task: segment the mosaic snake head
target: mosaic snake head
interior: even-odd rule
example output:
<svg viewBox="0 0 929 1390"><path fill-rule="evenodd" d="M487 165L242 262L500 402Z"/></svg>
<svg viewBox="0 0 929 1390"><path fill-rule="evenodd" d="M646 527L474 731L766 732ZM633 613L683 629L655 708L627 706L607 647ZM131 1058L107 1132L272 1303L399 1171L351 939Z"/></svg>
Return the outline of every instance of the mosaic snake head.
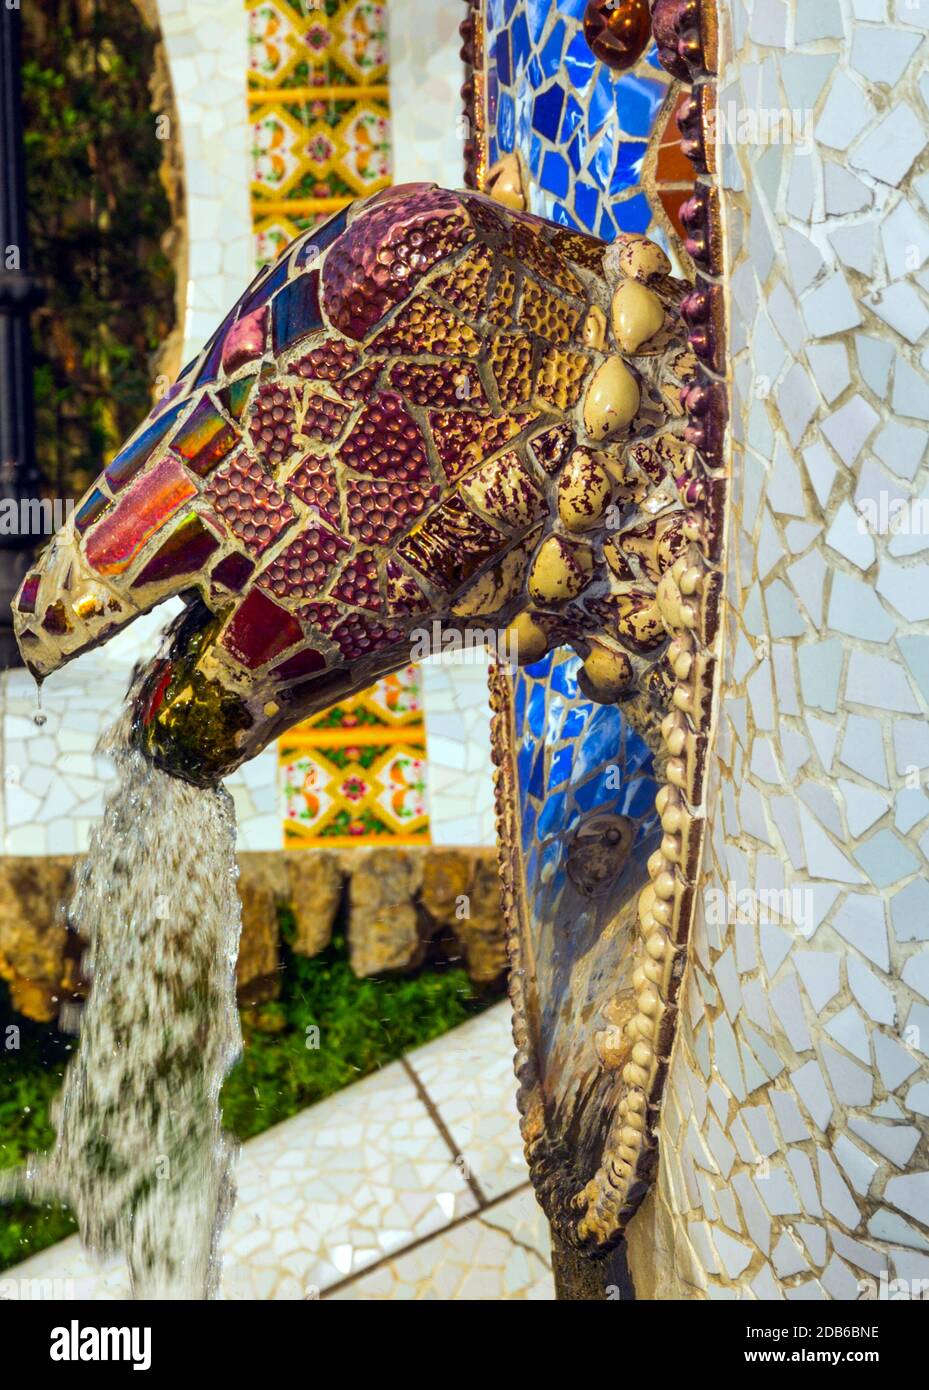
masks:
<svg viewBox="0 0 929 1390"><path fill-rule="evenodd" d="M673 658L662 612L662 577L685 575L704 483L696 473L683 410L695 364L680 311L684 286L659 248L638 236L611 245L474 195L409 184L356 204L293 243L249 288L207 344L100 477L22 585L14 607L24 661L40 679L171 595L188 602L162 653L138 674L133 692L136 740L160 766L195 783L211 785L290 726L423 653L423 634L506 634L506 654L527 661L566 641L584 658L583 683L595 699L625 700L648 736L667 704Z"/></svg>

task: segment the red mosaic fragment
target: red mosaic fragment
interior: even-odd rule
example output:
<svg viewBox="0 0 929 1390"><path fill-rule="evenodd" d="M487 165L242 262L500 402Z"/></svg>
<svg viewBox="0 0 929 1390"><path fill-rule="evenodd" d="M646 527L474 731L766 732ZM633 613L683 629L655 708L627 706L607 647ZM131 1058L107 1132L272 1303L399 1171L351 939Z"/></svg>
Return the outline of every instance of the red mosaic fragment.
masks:
<svg viewBox="0 0 929 1390"><path fill-rule="evenodd" d="M341 461L356 472L392 481L429 483L431 479L424 442L419 428L396 393L385 392L379 394L364 410L340 450Z"/></svg>
<svg viewBox="0 0 929 1390"><path fill-rule="evenodd" d="M431 267L466 243L472 233L457 197L442 190L424 187L403 197L391 199L362 213L330 249L323 268L324 306L331 323L348 337L360 341L395 305L405 298Z"/></svg>
<svg viewBox="0 0 929 1390"><path fill-rule="evenodd" d="M327 635L331 633L342 616L342 610L337 604L326 602L308 604L299 610L299 615L302 621Z"/></svg>
<svg viewBox="0 0 929 1390"><path fill-rule="evenodd" d="M267 339L268 307L264 305L241 318L229 329L224 340L222 352L222 364L226 373L232 373L245 364L263 356Z"/></svg>
<svg viewBox="0 0 929 1390"><path fill-rule="evenodd" d="M340 339L332 338L310 352L293 364L290 370L304 379L337 382L350 373L360 359L358 350Z"/></svg>
<svg viewBox="0 0 929 1390"><path fill-rule="evenodd" d="M335 471L332 463L327 456L307 455L284 482L285 489L301 500L305 505L316 510L335 525L339 526L339 499Z"/></svg>
<svg viewBox="0 0 929 1390"><path fill-rule="evenodd" d="M279 597L298 598L314 597L321 592L344 557L351 547L341 536L321 526L308 529L297 536L288 547L271 561L262 573L258 582Z"/></svg>
<svg viewBox="0 0 929 1390"><path fill-rule="evenodd" d="M53 635L64 635L71 630L71 624L68 619L64 606L61 601L56 601L47 607L42 622L42 627Z"/></svg>
<svg viewBox="0 0 929 1390"><path fill-rule="evenodd" d="M389 383L410 402L424 406L441 407L456 406L460 407L486 405L487 401L478 372L472 364L464 362L460 363L426 364L399 362L392 367L389 376Z"/></svg>
<svg viewBox="0 0 929 1390"><path fill-rule="evenodd" d="M238 442L239 434L223 417L208 396L204 395L172 439L171 448L183 458L190 469L202 477L211 472L232 450Z"/></svg>
<svg viewBox="0 0 929 1390"><path fill-rule="evenodd" d="M339 436L350 413L350 409L341 403L326 396L308 391L304 395L302 405L304 413L300 429L301 434L313 440L330 442Z"/></svg>
<svg viewBox="0 0 929 1390"><path fill-rule="evenodd" d="M408 483L389 483L383 480L349 479L347 486L347 506L350 531L364 541L370 544L388 545L425 511L430 501L438 496L439 489L433 486L425 490Z"/></svg>
<svg viewBox="0 0 929 1390"><path fill-rule="evenodd" d="M237 660L249 669L253 669L280 655L303 639L302 629L294 616L276 604L260 588L253 588L234 614L221 638L221 645Z"/></svg>
<svg viewBox="0 0 929 1390"><path fill-rule="evenodd" d="M261 554L295 518L294 510L276 487L264 468L244 453L240 454L215 473L204 495L231 530L252 552Z"/></svg>
<svg viewBox="0 0 929 1390"><path fill-rule="evenodd" d="M354 402L365 401L369 399L382 365L379 361L363 367L342 381L339 387L340 394L346 399Z"/></svg>
<svg viewBox="0 0 929 1390"><path fill-rule="evenodd" d="M324 668L326 664L325 656L313 648L307 648L270 670L272 675L282 680L289 680L310 675Z"/></svg>
<svg viewBox="0 0 929 1390"><path fill-rule="evenodd" d="M402 629L384 624L356 612L335 627L332 636L344 657L349 660L358 659L401 641L404 635Z"/></svg>
<svg viewBox="0 0 929 1390"><path fill-rule="evenodd" d="M485 560L502 550L506 543L503 535L467 508L460 497L453 495L433 510L418 529L400 543L397 553L410 567L447 592L453 591L471 577Z"/></svg>
<svg viewBox="0 0 929 1390"><path fill-rule="evenodd" d="M195 512L182 520L133 582L132 588L163 581L180 575L200 572L207 560L219 546L219 540Z"/></svg>
<svg viewBox="0 0 929 1390"><path fill-rule="evenodd" d="M259 387L253 402L249 431L257 452L273 470L289 457L293 449L293 435L295 427L295 409L292 397L288 390L275 381L267 381Z"/></svg>
<svg viewBox="0 0 929 1390"><path fill-rule="evenodd" d="M85 554L89 565L99 573L109 575L123 573L151 536L171 518L183 504L196 494L197 490L178 458L168 456L146 474L142 475L89 533L85 542Z"/></svg>
<svg viewBox="0 0 929 1390"><path fill-rule="evenodd" d="M372 551L362 551L347 563L337 582L330 591L331 597L345 604L379 611L381 606L378 571Z"/></svg>
<svg viewBox="0 0 929 1390"><path fill-rule="evenodd" d="M211 573L211 581L232 592L240 592L255 568L255 562L247 557L237 552L231 552L224 557L214 568Z"/></svg>

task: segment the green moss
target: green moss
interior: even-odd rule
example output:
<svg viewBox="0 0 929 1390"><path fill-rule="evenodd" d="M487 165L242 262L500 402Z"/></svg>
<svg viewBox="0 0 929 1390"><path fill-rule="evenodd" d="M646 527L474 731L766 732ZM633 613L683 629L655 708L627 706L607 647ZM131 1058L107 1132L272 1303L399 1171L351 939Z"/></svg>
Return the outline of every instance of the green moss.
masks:
<svg viewBox="0 0 929 1390"><path fill-rule="evenodd" d="M295 955L288 946L294 932L292 915L281 912L283 990L278 1001L241 1010L245 1053L225 1082L221 1097L224 1125L242 1140L249 1139L465 1021L495 1000L474 987L463 970L446 966L424 969L415 976L360 980L351 973L344 937L336 936L330 949L311 960ZM49 1148L54 1138L48 1107L58 1092L74 1043L48 1027L11 1017L4 985L0 1003L0 1168L21 1164L29 1153ZM0 1270L56 1242L75 1229L71 1215L61 1207L38 1208L20 1204L0 1209ZM20 1028L20 1049L2 1052L7 1019Z"/></svg>

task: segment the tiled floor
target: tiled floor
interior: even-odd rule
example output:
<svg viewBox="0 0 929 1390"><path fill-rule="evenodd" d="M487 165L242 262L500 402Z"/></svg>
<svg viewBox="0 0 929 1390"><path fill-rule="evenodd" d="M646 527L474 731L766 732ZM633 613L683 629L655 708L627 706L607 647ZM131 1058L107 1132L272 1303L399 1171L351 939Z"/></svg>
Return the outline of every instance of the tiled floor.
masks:
<svg viewBox="0 0 929 1390"><path fill-rule="evenodd" d="M528 1186L517 1124L508 1005L501 1005L244 1145L237 1167L238 1202L223 1239L223 1298L230 1299L488 1300L553 1298L547 1224ZM73 1237L6 1272L2 1279L40 1281L77 1299L127 1298L127 1280L120 1262L97 1269Z"/></svg>

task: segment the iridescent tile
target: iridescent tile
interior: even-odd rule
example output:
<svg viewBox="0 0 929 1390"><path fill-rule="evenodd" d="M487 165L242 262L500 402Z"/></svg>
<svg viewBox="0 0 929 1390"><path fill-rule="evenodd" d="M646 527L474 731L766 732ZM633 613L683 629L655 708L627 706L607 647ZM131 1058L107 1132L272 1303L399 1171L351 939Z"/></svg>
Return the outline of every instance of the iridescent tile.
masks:
<svg viewBox="0 0 929 1390"><path fill-rule="evenodd" d="M299 271L311 265L315 260L345 229L349 210L347 206L323 223L306 233L294 256L294 270Z"/></svg>
<svg viewBox="0 0 929 1390"><path fill-rule="evenodd" d="M227 422L209 397L205 395L172 439L172 449L184 459L190 469L204 478L229 454L239 441L239 432Z"/></svg>
<svg viewBox="0 0 929 1390"><path fill-rule="evenodd" d="M34 574L27 577L22 586L17 603L18 611L25 614L33 614L35 610L35 604L41 580L41 574Z"/></svg>
<svg viewBox="0 0 929 1390"><path fill-rule="evenodd" d="M186 401L174 405L121 450L106 468L104 477L112 492L118 492L133 479L149 460L157 447L166 437L186 405Z"/></svg>
<svg viewBox="0 0 929 1390"><path fill-rule="evenodd" d="M245 667L253 669L280 655L303 639L303 632L296 618L271 600L261 589L255 588L250 592L236 611L221 638L221 645Z"/></svg>
<svg viewBox="0 0 929 1390"><path fill-rule="evenodd" d="M217 394L217 398L223 409L236 421L240 421L250 398L252 390L259 378L258 373L238 379L230 384Z"/></svg>
<svg viewBox="0 0 929 1390"><path fill-rule="evenodd" d="M199 573L208 559L219 546L219 541L215 534L206 527L198 514L192 514L183 519L144 567L132 584L132 588L165 581L183 574Z"/></svg>
<svg viewBox="0 0 929 1390"><path fill-rule="evenodd" d="M285 260L264 276L257 279L252 290L247 293L243 300L240 312L240 318L250 314L257 308L266 304L275 293L286 283L288 276L288 265Z"/></svg>
<svg viewBox="0 0 929 1390"><path fill-rule="evenodd" d="M222 362L224 370L228 373L233 373L240 367L259 358L264 354L267 338L268 309L266 305L255 309L251 313L243 315L227 332L222 344Z"/></svg>
<svg viewBox="0 0 929 1390"><path fill-rule="evenodd" d="M272 333L275 354L280 354L294 344L322 327L322 318L319 300L319 271L315 270L298 277L278 293L272 304Z"/></svg>
<svg viewBox="0 0 929 1390"><path fill-rule="evenodd" d="M183 504L196 494L196 489L182 465L175 457L168 456L134 484L91 531L85 542L85 553L89 564L101 574L112 575L123 573L151 536L171 518Z"/></svg>
<svg viewBox="0 0 929 1390"><path fill-rule="evenodd" d="M75 528L81 535L95 522L101 517L111 504L111 500L101 489L94 489L86 498L75 514Z"/></svg>

